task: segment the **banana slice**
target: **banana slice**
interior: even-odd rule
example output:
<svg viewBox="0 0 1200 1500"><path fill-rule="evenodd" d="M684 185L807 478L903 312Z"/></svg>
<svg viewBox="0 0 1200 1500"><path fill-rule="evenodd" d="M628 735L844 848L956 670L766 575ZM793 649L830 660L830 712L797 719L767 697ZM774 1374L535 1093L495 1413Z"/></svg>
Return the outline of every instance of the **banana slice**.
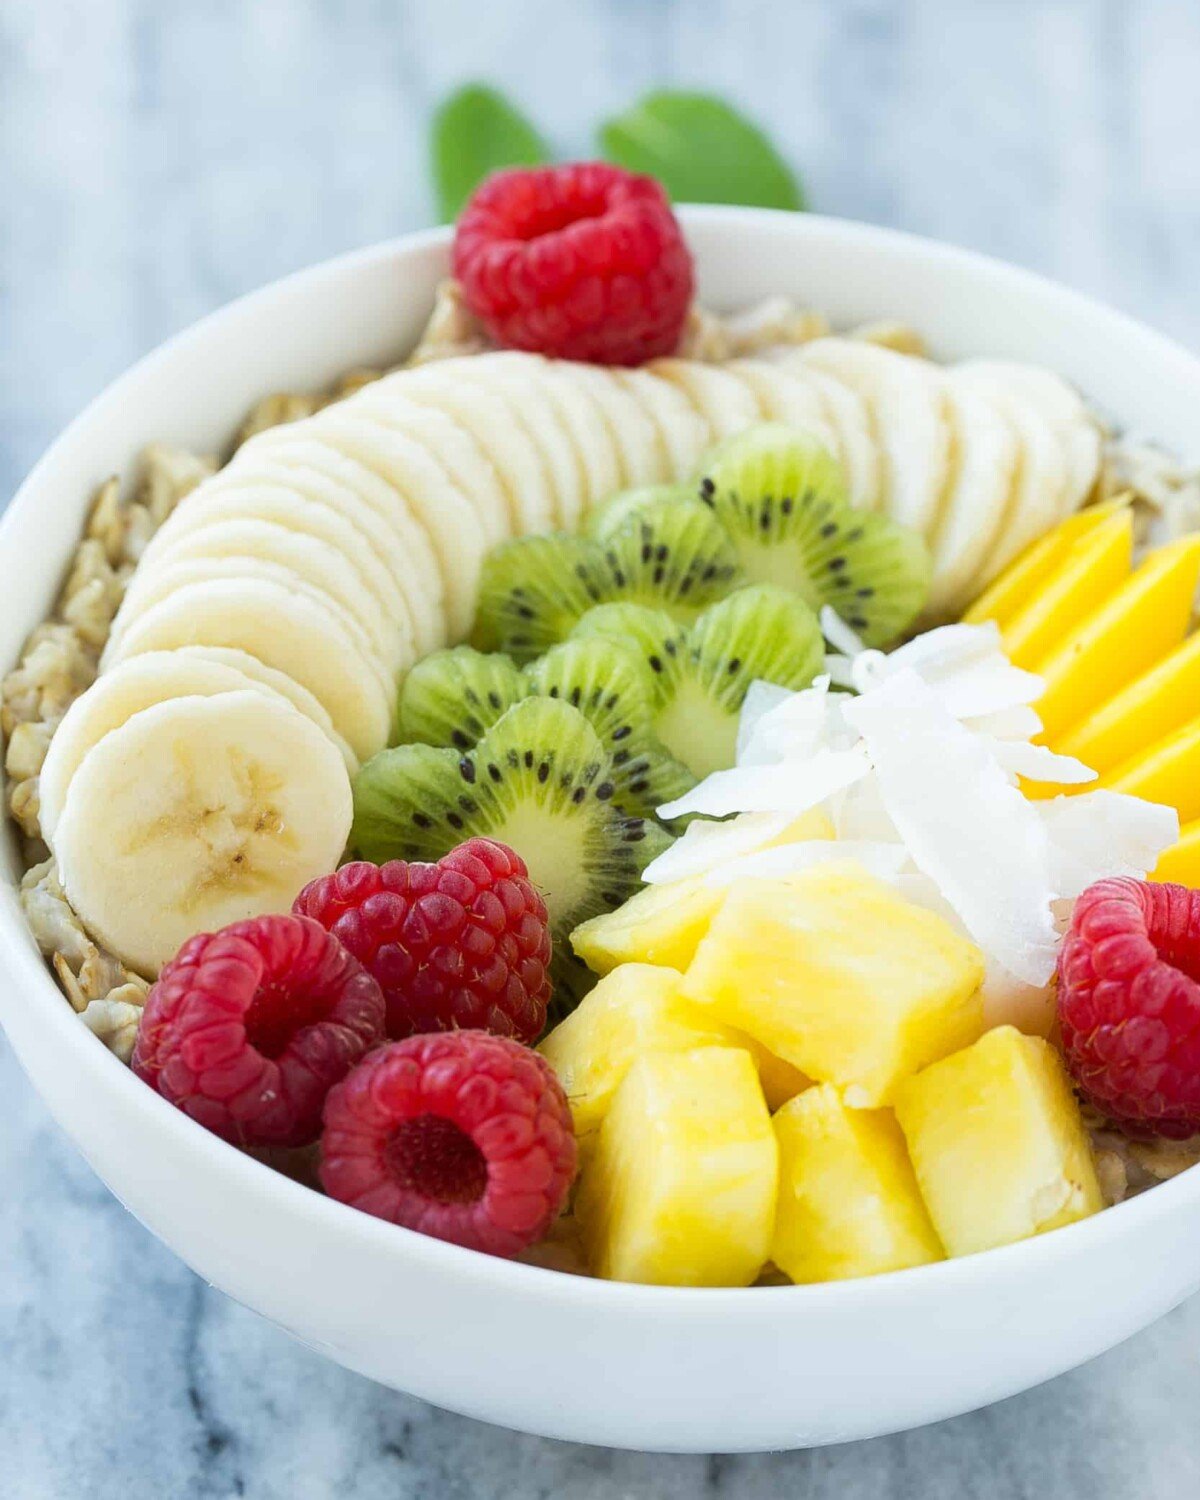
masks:
<svg viewBox="0 0 1200 1500"><path fill-rule="evenodd" d="M413 624L419 656L446 646L446 592L435 546L407 499L365 463L361 463L313 431L310 422L301 425L267 429L241 448L230 466L271 461L296 472L296 482L308 488L316 485L318 475L343 486L374 510L405 559L401 585L413 605Z"/></svg>
<svg viewBox="0 0 1200 1500"><path fill-rule="evenodd" d="M303 884L337 866L353 819L351 789L345 765L331 741L296 708L259 690L174 698L139 711L93 746L74 773L56 828L53 848L67 898L90 932L128 966L151 979L191 935L269 912L286 911Z"/></svg>
<svg viewBox="0 0 1200 1500"><path fill-rule="evenodd" d="M603 415L597 405L574 381L564 377L560 361L540 360L529 368L530 374L542 400L551 406L573 445L582 479L585 509L589 509L621 488L620 460L615 442ZM501 352L488 357L494 362L520 358L516 353Z"/></svg>
<svg viewBox="0 0 1200 1500"><path fill-rule="evenodd" d="M1036 406L1057 429L1066 451L1067 481L1063 497L1062 520L1081 507L1094 487L1099 472L1102 449L1102 436L1100 427L1080 396L1067 382L1050 370L1016 361L970 360L957 368L993 377L1006 384Z"/></svg>
<svg viewBox="0 0 1200 1500"><path fill-rule="evenodd" d="M549 477L540 453L524 428L515 422L510 404L490 389L462 377L466 369L480 355L436 361L389 377L382 384L389 386L394 380L408 399L440 409L469 431L491 462L508 496L510 535L515 536L554 528L555 506Z"/></svg>
<svg viewBox="0 0 1200 1500"><path fill-rule="evenodd" d="M675 384L710 427L713 441L720 441L764 420L764 411L754 392L733 374L715 366L692 360L668 358L656 360L647 366L648 372Z"/></svg>
<svg viewBox="0 0 1200 1500"><path fill-rule="evenodd" d="M480 527L489 547L508 538L510 524L507 498L494 468L470 432L440 409L408 400L393 376L365 387L344 410L367 413L422 443L474 507Z"/></svg>
<svg viewBox="0 0 1200 1500"><path fill-rule="evenodd" d="M928 536L938 519L938 506L945 484L949 453L949 435L939 375L928 362L861 341L827 337L804 345L795 358L857 391L864 400L883 459L883 507L894 520Z"/></svg>
<svg viewBox="0 0 1200 1500"><path fill-rule="evenodd" d="M118 641L111 640L100 665L106 671L118 662L151 651L190 646L234 647L291 677L316 697L360 760L367 760L387 743L392 720L394 695L383 689L377 672L367 661L333 609L318 602L316 595L306 595L259 576L204 580L177 589L131 622Z"/></svg>
<svg viewBox="0 0 1200 1500"><path fill-rule="evenodd" d="M203 557L170 561L164 566L135 573L110 632L110 645L118 649L124 635L140 617L179 589L205 585L211 582L245 578L261 579L308 599L335 617L360 660L369 666L386 696L392 691L395 678L374 650L370 638L353 617L327 593L311 585L290 568L256 557Z"/></svg>
<svg viewBox="0 0 1200 1500"><path fill-rule="evenodd" d="M984 370L962 367L956 367L947 374L948 384L966 386L980 394L1015 430L1018 452L1010 495L995 543L971 585L976 594L1004 569L1026 546L1040 538L1054 526L1067 509L1066 500L1070 482L1066 451L1053 424L1036 405L1014 389L1012 383Z"/></svg>
<svg viewBox="0 0 1200 1500"><path fill-rule="evenodd" d="M817 386L797 372L778 363L763 360L743 359L734 361L725 367L752 390L767 419L810 432L841 462L849 477L849 467L841 433L829 420L826 405Z"/></svg>
<svg viewBox="0 0 1200 1500"><path fill-rule="evenodd" d="M418 657L428 654L445 644L445 605L441 573L429 538L405 504L398 508L395 491L371 471L328 444L312 440L305 430L272 429L262 437L278 432L273 444L256 447L257 438L240 450L226 470L221 470L205 488L215 490L227 480L230 484L258 479L273 483L281 473L283 483L307 497L336 508L365 530L390 574L397 595L410 614Z"/></svg>
<svg viewBox="0 0 1200 1500"><path fill-rule="evenodd" d="M341 549L322 545L310 536L249 515L196 528L168 540L151 561L150 574L170 569L177 563L200 559L243 560L244 571L253 571L254 558L287 568L340 605L364 633L390 681L413 665L416 658L407 618L393 608L390 599L373 594ZM138 568L139 577L148 569L145 555Z"/></svg>
<svg viewBox="0 0 1200 1500"><path fill-rule="evenodd" d="M133 715L157 703L185 696L208 696L231 691L257 691L277 701L287 701L270 686L249 676L232 664L167 650L134 657L99 676L89 689L73 702L55 731L39 777L39 807L42 831L48 843L52 840L71 780L86 755L105 735L123 726ZM350 751L347 772L353 775L359 763Z"/></svg>
<svg viewBox="0 0 1200 1500"><path fill-rule="evenodd" d="M867 406L858 392L822 372L799 363L787 365L788 371L809 384L824 404L830 428L840 435L840 448L853 501L857 507L869 510L882 510L886 479L883 454L874 434Z"/></svg>
<svg viewBox="0 0 1200 1500"><path fill-rule="evenodd" d="M939 521L930 540L933 568L931 590L925 616L934 619L955 616L974 596L974 584L1000 535L1018 459L1017 442L1013 426L979 393L966 384L948 379L944 386L951 433L951 463Z"/></svg>
<svg viewBox="0 0 1200 1500"><path fill-rule="evenodd" d="M451 640L461 640L469 631L474 618L479 574L487 547L469 501L420 442L401 433L368 413L354 414L351 403L327 408L311 420L313 433L376 472L403 498L428 534L440 566L445 593L447 627Z"/></svg>
<svg viewBox="0 0 1200 1500"><path fill-rule="evenodd" d="M557 366L561 378L572 383L592 400L605 421L618 455L620 467L620 488L634 488L662 482L673 482L678 476L666 469L662 441L657 427L640 402L608 369L564 360Z"/></svg>
<svg viewBox="0 0 1200 1500"><path fill-rule="evenodd" d="M658 430L663 464L673 479L682 480L694 474L701 459L712 442L712 430L709 423L674 383L644 370L612 370L613 377L628 389L651 417Z"/></svg>

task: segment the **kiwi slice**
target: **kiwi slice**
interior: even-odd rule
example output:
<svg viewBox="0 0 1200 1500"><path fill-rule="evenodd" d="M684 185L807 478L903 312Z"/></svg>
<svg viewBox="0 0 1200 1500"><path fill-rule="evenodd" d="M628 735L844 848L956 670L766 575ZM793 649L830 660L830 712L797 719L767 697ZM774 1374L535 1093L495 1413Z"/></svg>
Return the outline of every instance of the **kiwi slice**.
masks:
<svg viewBox="0 0 1200 1500"><path fill-rule="evenodd" d="M928 597L932 564L923 537L885 516L853 510L841 466L815 436L780 424L764 424L746 430L717 447L702 465L698 493L733 539L746 578L795 590L815 609L827 604L869 645L884 646L898 637L918 616Z"/></svg>
<svg viewBox="0 0 1200 1500"><path fill-rule="evenodd" d="M560 699L534 696L508 708L470 752L414 743L384 750L367 762L355 779L352 846L360 855L378 862L393 858L433 860L471 836L491 836L520 853L547 902L555 951L553 969L556 1015L566 1013L594 981L570 949L569 932L589 917L621 905L639 886L643 866L669 844L670 838L655 822L623 815L613 806L614 784L610 762L597 733L579 711Z"/></svg>
<svg viewBox="0 0 1200 1500"><path fill-rule="evenodd" d="M585 529L587 534L601 541L608 539L641 510L660 501L695 501L695 491L687 485L652 485L621 491L611 496L591 511L587 519Z"/></svg>
<svg viewBox="0 0 1200 1500"><path fill-rule="evenodd" d="M726 595L741 579L736 547L709 507L670 489L639 504L601 540L560 535L530 537L503 544L488 555L483 566L473 641L485 650L501 650L524 664L566 637L582 614L599 603L622 599L664 609L680 620L693 621L701 610Z"/></svg>
<svg viewBox="0 0 1200 1500"><path fill-rule="evenodd" d="M636 649L646 667L654 696L650 725L655 738L698 779L734 763L739 713L751 682L760 679L798 690L809 685L823 664L824 643L815 614L796 593L771 585L750 585L705 611L691 628L681 627L666 613L624 603L602 605L587 613L576 628L577 640L598 635Z"/></svg>
<svg viewBox="0 0 1200 1500"><path fill-rule="evenodd" d="M508 657L500 653L485 654L465 645L433 653L416 664L408 674L400 691L397 721L400 742L422 742L434 746L467 749L475 744L506 710L529 695L529 686L521 669Z"/></svg>

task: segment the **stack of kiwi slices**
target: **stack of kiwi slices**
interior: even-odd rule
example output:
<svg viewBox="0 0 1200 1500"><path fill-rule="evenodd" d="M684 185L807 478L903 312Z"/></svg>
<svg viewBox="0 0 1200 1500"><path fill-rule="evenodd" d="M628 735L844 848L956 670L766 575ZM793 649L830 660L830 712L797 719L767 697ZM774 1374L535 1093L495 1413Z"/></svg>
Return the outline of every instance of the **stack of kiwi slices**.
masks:
<svg viewBox="0 0 1200 1500"><path fill-rule="evenodd" d="M641 871L672 837L655 812L708 774L733 764L738 717L749 685L758 678L795 690L808 686L822 667L824 647L815 609L828 602L868 644L885 644L900 635L924 606L930 570L923 541L883 517L851 510L840 467L818 442L788 427L752 428L711 453L694 485L624 492L597 509L584 536L536 536L502 544L485 561L472 645L436 652L412 669L399 696L398 744L365 764L355 781L354 850L369 859L435 859L466 838L482 834L507 842L521 854L548 901L555 943L555 1013L565 1014L595 980L571 952L567 934L579 923L626 900L640 885Z"/></svg>

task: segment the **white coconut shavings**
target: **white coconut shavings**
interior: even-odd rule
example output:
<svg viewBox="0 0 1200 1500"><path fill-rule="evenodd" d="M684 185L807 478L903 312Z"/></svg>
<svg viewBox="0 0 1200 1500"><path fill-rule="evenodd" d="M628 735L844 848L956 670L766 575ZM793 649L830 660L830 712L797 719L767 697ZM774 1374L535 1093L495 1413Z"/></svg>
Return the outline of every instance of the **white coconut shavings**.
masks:
<svg viewBox="0 0 1200 1500"><path fill-rule="evenodd" d="M864 653L865 647L862 641L849 625L845 623L832 607L824 605L819 612L819 621L822 633L826 641L839 653L847 657L856 657Z"/></svg>
<svg viewBox="0 0 1200 1500"><path fill-rule="evenodd" d="M739 718L735 760L737 764L749 763L749 754L758 725L772 710L793 699L796 695L791 690L757 679L749 686Z"/></svg>
<svg viewBox="0 0 1200 1500"><path fill-rule="evenodd" d="M1032 802L1021 793L1018 778L1079 785L1095 778L1085 764L1030 742L1042 727L1034 708L1042 681L1007 662L996 626L948 626L928 632L890 655L860 648L852 633L826 609L821 626L834 649L828 675L798 694L756 684L741 727L737 766L714 774L661 812L669 817L691 812L716 819L742 813L725 824L693 822L675 846L646 869L646 879L656 883L695 874L720 885L751 877L781 877L832 859L852 859L909 899L942 914L981 947L988 965L983 997L989 1018L1044 1031L1054 1016L1050 981L1070 901L1095 880L1111 874L1144 875L1179 834L1174 810L1102 790ZM775 844L793 817L818 807L830 817L837 839ZM859 696L829 690L840 682L855 687Z"/></svg>

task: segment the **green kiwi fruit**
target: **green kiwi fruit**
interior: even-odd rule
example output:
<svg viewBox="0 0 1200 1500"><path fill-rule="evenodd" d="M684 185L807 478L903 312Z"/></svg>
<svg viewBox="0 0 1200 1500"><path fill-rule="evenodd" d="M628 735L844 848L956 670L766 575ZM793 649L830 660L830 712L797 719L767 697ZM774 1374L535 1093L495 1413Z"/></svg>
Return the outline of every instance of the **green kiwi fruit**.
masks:
<svg viewBox="0 0 1200 1500"><path fill-rule="evenodd" d="M471 836L487 836L506 843L522 856L547 902L554 945L555 1013L563 1015L594 981L570 949L569 932L584 919L622 904L639 886L643 866L670 844L670 837L653 821L627 817L615 809L612 768L599 737L580 711L560 699L534 696L509 708L470 751L412 743L385 750L366 763L355 778L352 847L360 856L379 862L394 858L434 860Z"/></svg>
<svg viewBox="0 0 1200 1500"><path fill-rule="evenodd" d="M738 555L731 538L707 506L695 500L671 495L646 501L625 517L620 526L604 535L601 544L615 590L610 597L662 609L681 621L692 621L704 608L726 596L741 581Z"/></svg>
<svg viewBox="0 0 1200 1500"><path fill-rule="evenodd" d="M398 741L421 742L434 746L467 749L474 745L506 710L529 695L530 688L522 671L509 657L499 653L484 654L466 645L435 652L421 660L409 672L401 688L397 715Z"/></svg>
<svg viewBox="0 0 1200 1500"><path fill-rule="evenodd" d="M601 549L588 539L562 534L518 538L491 549L484 561L479 582L477 612L471 642L483 651L505 651L519 663L527 662L567 636L584 611L613 596L613 584Z"/></svg>
<svg viewBox="0 0 1200 1500"><path fill-rule="evenodd" d="M733 540L746 578L795 590L816 610L828 603L867 645L882 646L894 641L915 619L927 600L932 565L923 537L885 516L853 510L841 466L815 436L778 424L764 424L746 430L717 447L701 465L697 492Z"/></svg>
<svg viewBox="0 0 1200 1500"><path fill-rule="evenodd" d="M586 534L602 541L610 537L639 511L660 501L695 501L695 492L690 486L659 484L621 491L609 497L590 512L585 523Z"/></svg>
<svg viewBox="0 0 1200 1500"><path fill-rule="evenodd" d="M795 690L808 686L823 665L823 639L814 613L796 593L770 585L754 585L738 590L704 612L692 627L682 627L664 612L622 603L602 605L586 613L575 630L577 640L599 635L635 648L645 665L654 698L650 726L655 738L698 779L734 763L739 713L751 682L761 679Z"/></svg>

